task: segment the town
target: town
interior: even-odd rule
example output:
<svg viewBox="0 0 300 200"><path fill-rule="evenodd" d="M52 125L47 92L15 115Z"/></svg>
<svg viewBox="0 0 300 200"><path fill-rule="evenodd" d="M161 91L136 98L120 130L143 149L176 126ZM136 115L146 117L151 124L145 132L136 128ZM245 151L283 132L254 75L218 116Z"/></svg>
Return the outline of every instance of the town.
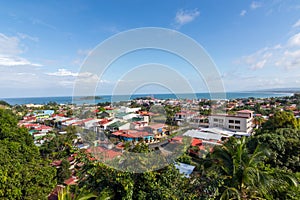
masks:
<svg viewBox="0 0 300 200"><path fill-rule="evenodd" d="M204 158L207 153L213 151L214 146L221 145L231 137L240 138L244 136L248 137L255 134L267 120L278 111L288 112L299 120L299 108L300 95L295 93L292 97L261 98L248 98L228 100L215 100L199 99L195 100L183 99L174 99L162 100L149 97L136 99L126 102L111 103L107 102L94 105L59 104L52 102L45 105L28 104L24 105L16 105L9 108L19 117L18 126L26 128L33 139L36 146L40 148L41 154L52 160L50 166L57 168L58 172L64 172L60 178L58 188L77 184L79 172L84 164L78 157L78 152L88 155L90 160L106 163L116 160L120 161L124 152L131 151L137 147L144 147L162 152L170 151L169 144L183 145L186 152L194 158ZM177 162L176 166L183 175L188 177L198 170L190 163L181 158L181 162ZM57 196L57 188L51 195ZM51 142L56 142L56 146L51 146ZM3 103L2 107L8 107ZM179 158L173 158L174 161Z"/></svg>

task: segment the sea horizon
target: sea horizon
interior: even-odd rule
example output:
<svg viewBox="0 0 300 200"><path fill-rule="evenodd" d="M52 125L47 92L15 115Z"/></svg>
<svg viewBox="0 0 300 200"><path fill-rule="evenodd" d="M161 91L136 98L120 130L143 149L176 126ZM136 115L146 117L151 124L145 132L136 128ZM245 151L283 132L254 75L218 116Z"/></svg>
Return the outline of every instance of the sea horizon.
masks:
<svg viewBox="0 0 300 200"><path fill-rule="evenodd" d="M203 92L195 93L180 93L176 94L168 93L159 93L155 94L151 93L145 94L141 94L107 95L83 96L56 96L34 97L20 97L0 98L0 100L3 100L12 105L37 104L46 104L50 102L54 102L60 104L94 104L108 102L113 102L128 101L136 98L151 97L157 99L212 99L210 96L219 97L215 99L233 99L254 97L255 98L266 98L275 97L290 96L294 94L293 92L279 92L257 91L253 92L249 91L242 92L236 92L214 93ZM84 99L84 97L101 97L98 99Z"/></svg>

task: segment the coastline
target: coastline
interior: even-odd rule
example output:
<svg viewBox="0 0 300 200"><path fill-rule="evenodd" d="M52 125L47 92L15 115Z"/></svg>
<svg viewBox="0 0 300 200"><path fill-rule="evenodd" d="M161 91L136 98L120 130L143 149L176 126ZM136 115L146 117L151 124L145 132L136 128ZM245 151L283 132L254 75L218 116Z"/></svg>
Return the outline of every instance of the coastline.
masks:
<svg viewBox="0 0 300 200"><path fill-rule="evenodd" d="M145 94L123 95L96 95L95 98L91 97L88 99L83 97L87 96L72 97L72 96L48 97L41 97L7 98L0 98L0 99L5 101L12 105L37 104L46 104L50 102L54 102L58 104L73 104L71 103L80 104L94 104L108 102L116 102L132 100L132 99L146 97L151 97L157 99L211 99L211 93L200 93L190 94L186 93L187 94ZM220 94L221 98L220 99L232 99L251 98L249 97L260 98L266 98L287 96L291 96L295 93L291 92L268 92L270 91L262 92L264 91L252 92L247 91L245 92L237 92L217 93L212 94L216 95Z"/></svg>

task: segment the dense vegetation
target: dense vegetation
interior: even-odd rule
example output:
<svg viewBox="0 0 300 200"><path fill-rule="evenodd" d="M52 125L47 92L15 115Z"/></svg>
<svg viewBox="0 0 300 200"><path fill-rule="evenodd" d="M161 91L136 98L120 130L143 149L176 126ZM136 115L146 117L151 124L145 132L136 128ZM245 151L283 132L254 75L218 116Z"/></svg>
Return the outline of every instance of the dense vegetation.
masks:
<svg viewBox="0 0 300 200"><path fill-rule="evenodd" d="M10 111L6 110L0 109L0 199L44 199L56 185L55 177L56 175L56 169L52 168L46 160L41 159L38 148L34 145L33 140L26 129L20 128L17 127L17 119Z"/></svg>

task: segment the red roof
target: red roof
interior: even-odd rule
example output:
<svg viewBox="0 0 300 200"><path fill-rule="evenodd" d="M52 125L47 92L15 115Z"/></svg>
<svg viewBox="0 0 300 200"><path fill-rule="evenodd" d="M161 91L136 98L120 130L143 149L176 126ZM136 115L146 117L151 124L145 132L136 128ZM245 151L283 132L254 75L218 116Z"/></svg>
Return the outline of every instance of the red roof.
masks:
<svg viewBox="0 0 300 200"><path fill-rule="evenodd" d="M252 113L254 112L250 110L249 110L241 110L236 112L241 113L249 113L247 114Z"/></svg>
<svg viewBox="0 0 300 200"><path fill-rule="evenodd" d="M52 127L44 125L41 125L35 128L35 129L40 131L41 130L51 130L52 128Z"/></svg>
<svg viewBox="0 0 300 200"><path fill-rule="evenodd" d="M86 150L87 153L91 153L96 159L101 160L112 160L112 159L121 155L122 155L122 152L116 151L112 149L107 149L103 147L97 146L99 147L93 147Z"/></svg>
<svg viewBox="0 0 300 200"><path fill-rule="evenodd" d="M175 142L182 143L182 141L183 137L177 136L175 138L174 136L171 140L171 142Z"/></svg>
<svg viewBox="0 0 300 200"><path fill-rule="evenodd" d="M148 126L153 129L157 129L165 127L167 125L160 123L156 123L158 124L154 124L148 125Z"/></svg>
<svg viewBox="0 0 300 200"><path fill-rule="evenodd" d="M51 165L54 166L60 166L62 162L62 160L56 160L52 162Z"/></svg>
<svg viewBox="0 0 300 200"><path fill-rule="evenodd" d="M60 193L63 189L65 186L61 185L57 185L53 190L48 196L48 200L58 200L58 193Z"/></svg>
<svg viewBox="0 0 300 200"><path fill-rule="evenodd" d="M52 117L58 117L56 116L62 117L66 116L62 113L58 113L60 114L53 114Z"/></svg>
<svg viewBox="0 0 300 200"><path fill-rule="evenodd" d="M121 131L117 131L111 134L114 134L112 135L119 136L129 138L140 138L150 136L152 135L150 134L149 133L144 131L128 130L119 130Z"/></svg>
<svg viewBox="0 0 300 200"><path fill-rule="evenodd" d="M35 124L29 123L31 124L23 124L21 125L27 128L36 127L41 126L39 124Z"/></svg>
<svg viewBox="0 0 300 200"><path fill-rule="evenodd" d="M78 178L74 176L73 176L68 179L64 181L64 184L69 185L76 185L78 180Z"/></svg>
<svg viewBox="0 0 300 200"><path fill-rule="evenodd" d="M106 119L102 119L99 123L101 125L107 124L107 123L111 121L112 120L109 120L105 118Z"/></svg>
<svg viewBox="0 0 300 200"><path fill-rule="evenodd" d="M193 138L192 141L191 146L201 146L202 144L202 140L195 138Z"/></svg>

